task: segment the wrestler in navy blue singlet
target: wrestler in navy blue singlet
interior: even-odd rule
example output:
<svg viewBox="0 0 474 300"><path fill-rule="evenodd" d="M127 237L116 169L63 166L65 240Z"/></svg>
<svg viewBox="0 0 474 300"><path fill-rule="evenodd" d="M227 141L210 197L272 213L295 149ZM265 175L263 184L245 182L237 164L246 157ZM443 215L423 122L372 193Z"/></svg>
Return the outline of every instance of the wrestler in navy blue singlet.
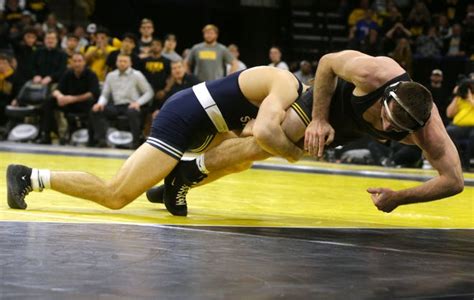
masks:
<svg viewBox="0 0 474 300"><path fill-rule="evenodd" d="M243 70L220 79L199 84L175 94L168 99L153 122L150 136L146 142L173 157L177 159L181 158L185 151L202 151L212 140L216 133L243 129L248 121L256 117L259 108L248 101L242 93L238 83L238 78ZM302 90L302 84L299 83L298 96Z"/></svg>

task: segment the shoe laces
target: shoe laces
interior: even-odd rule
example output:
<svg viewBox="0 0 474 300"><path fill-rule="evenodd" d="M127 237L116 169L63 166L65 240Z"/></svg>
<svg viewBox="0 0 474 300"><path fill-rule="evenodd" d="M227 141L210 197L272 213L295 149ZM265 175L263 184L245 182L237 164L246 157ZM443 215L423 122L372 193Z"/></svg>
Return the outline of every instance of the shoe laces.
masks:
<svg viewBox="0 0 474 300"><path fill-rule="evenodd" d="M30 185L26 185L22 190L20 193L21 198L24 199L29 193L30 192L33 190L31 186Z"/></svg>
<svg viewBox="0 0 474 300"><path fill-rule="evenodd" d="M191 187L192 186L186 185L182 185L179 190L177 194L176 200L176 205L177 205L181 206L186 205L186 197L188 192Z"/></svg>

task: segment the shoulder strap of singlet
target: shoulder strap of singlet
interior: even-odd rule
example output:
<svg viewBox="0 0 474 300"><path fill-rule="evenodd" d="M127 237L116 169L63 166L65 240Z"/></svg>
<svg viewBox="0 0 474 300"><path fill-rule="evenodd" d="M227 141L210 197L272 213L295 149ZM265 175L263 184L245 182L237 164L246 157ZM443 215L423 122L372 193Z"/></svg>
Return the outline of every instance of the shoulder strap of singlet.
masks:
<svg viewBox="0 0 474 300"><path fill-rule="evenodd" d="M297 99L301 96L303 89L303 85L301 81L299 80L297 76L293 74L297 80L298 82L298 88L297 93L298 91L298 95Z"/></svg>

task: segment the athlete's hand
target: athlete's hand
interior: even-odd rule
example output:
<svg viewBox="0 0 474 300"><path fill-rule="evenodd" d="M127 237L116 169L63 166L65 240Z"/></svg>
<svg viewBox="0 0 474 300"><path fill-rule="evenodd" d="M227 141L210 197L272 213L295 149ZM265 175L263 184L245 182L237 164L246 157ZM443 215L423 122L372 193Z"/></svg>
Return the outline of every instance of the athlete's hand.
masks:
<svg viewBox="0 0 474 300"><path fill-rule="evenodd" d="M395 198L396 194L396 192L387 188L370 188L366 190L371 194L371 197L374 204L378 209L379 210L388 213L392 211L398 206L397 202Z"/></svg>
<svg viewBox="0 0 474 300"><path fill-rule="evenodd" d="M327 121L323 120L313 120L306 129L305 134L305 141L304 145L305 149L310 155L315 156L322 157L324 152L324 146L332 143L335 135L335 131L331 125Z"/></svg>

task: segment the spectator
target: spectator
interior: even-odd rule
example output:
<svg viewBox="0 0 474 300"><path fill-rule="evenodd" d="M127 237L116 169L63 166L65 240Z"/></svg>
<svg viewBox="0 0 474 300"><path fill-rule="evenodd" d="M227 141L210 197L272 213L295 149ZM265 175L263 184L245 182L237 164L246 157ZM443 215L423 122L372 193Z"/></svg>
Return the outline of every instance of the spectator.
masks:
<svg viewBox="0 0 474 300"><path fill-rule="evenodd" d="M122 41L120 49L111 52L107 58L106 64L109 71L115 70L117 66L116 61L117 63L117 58L119 54L123 54L128 56L131 58L132 66L135 70L142 70L142 64L140 59L137 54L136 43L136 36L131 33L125 33Z"/></svg>
<svg viewBox="0 0 474 300"><path fill-rule="evenodd" d="M392 3L392 4L388 6L387 14L384 16L383 21L382 32L386 33L398 23L402 23L403 26L403 17L398 8Z"/></svg>
<svg viewBox="0 0 474 300"><path fill-rule="evenodd" d="M300 67L298 71L293 74L303 83L309 85L309 83L314 77L314 75L311 64L308 61L304 60L302 61L301 61L299 65Z"/></svg>
<svg viewBox="0 0 474 300"><path fill-rule="evenodd" d="M23 34L23 39L19 43L15 44L15 48L16 60L18 64L17 68L17 72L19 77L22 82L29 80L34 76L33 69L33 63L34 53L37 49L36 43L37 39L36 31L32 28L27 28Z"/></svg>
<svg viewBox="0 0 474 300"><path fill-rule="evenodd" d="M450 36L451 36L452 32L452 29L449 23L449 21L446 15L443 14L438 17L438 30L440 37L444 40Z"/></svg>
<svg viewBox="0 0 474 300"><path fill-rule="evenodd" d="M44 42L45 47L34 52L33 61L33 83L40 83L46 85L57 82L66 69L67 61L67 55L62 50L57 47L58 43L58 34L54 31L50 31L45 35Z"/></svg>
<svg viewBox="0 0 474 300"><path fill-rule="evenodd" d="M270 48L269 55L270 61L271 61L269 65L270 66L278 68L285 70L289 70L289 68L286 62L282 61L282 53L279 47L273 46L274 47Z"/></svg>
<svg viewBox="0 0 474 300"><path fill-rule="evenodd" d="M434 102L438 108L441 117L445 126L450 122L446 114L446 112L450 99L450 92L443 84L443 72L439 69L434 69L431 73L430 80L430 84L425 86L430 90L433 97Z"/></svg>
<svg viewBox="0 0 474 300"><path fill-rule="evenodd" d="M440 58L442 49L443 43L441 39L438 35L436 26L431 25L427 30L427 33L420 36L416 39L416 56L419 58Z"/></svg>
<svg viewBox="0 0 474 300"><path fill-rule="evenodd" d="M462 29L460 24L454 24L452 28L452 35L445 40L444 50L445 50L445 56L459 57L463 57L466 55L465 46L465 41L462 36Z"/></svg>
<svg viewBox="0 0 474 300"><path fill-rule="evenodd" d="M474 39L474 4L470 4L468 7L468 10L465 18L463 22L463 28L465 41L468 41L466 47L466 53L470 58L471 61L474 61L474 43L472 42Z"/></svg>
<svg viewBox="0 0 474 300"><path fill-rule="evenodd" d="M48 15L46 21L44 22L42 26L42 30L45 32L54 31L58 32L58 33L62 31L64 27L57 19L56 15L53 13L52 13Z"/></svg>
<svg viewBox="0 0 474 300"><path fill-rule="evenodd" d="M359 42L363 41L369 34L372 29L377 31L378 30L378 26L376 22L373 20L374 11L368 8L365 12L365 16L355 24L355 29L352 31L354 35L353 37Z"/></svg>
<svg viewBox="0 0 474 300"><path fill-rule="evenodd" d="M198 78L191 74L186 73L185 69L185 65L183 61L172 61L171 64L171 76L167 83L165 88L166 94L166 98L168 98L174 94L180 91L193 86L194 85L199 83ZM153 118L156 117L164 102L159 100L154 102L153 108L154 110L153 114Z"/></svg>
<svg viewBox="0 0 474 300"><path fill-rule="evenodd" d="M408 17L407 22L409 24L409 28L411 32L412 36L417 37L421 35L423 31L423 29L430 25L431 21L431 15L427 7L423 1L417 0Z"/></svg>
<svg viewBox="0 0 474 300"><path fill-rule="evenodd" d="M411 33L404 25L402 16L396 6L392 5L390 8L388 17L384 21L383 33L385 31L384 50L385 52L389 52L396 47L399 39L403 38L407 39L411 37Z"/></svg>
<svg viewBox="0 0 474 300"><path fill-rule="evenodd" d="M214 80L223 77L225 74L225 64L232 64L229 74L235 72L238 67L238 63L225 46L217 42L219 31L215 25L209 24L202 29L204 40L204 42L194 45L191 50L187 58L187 62L188 70L193 70L193 73L202 81Z"/></svg>
<svg viewBox="0 0 474 300"><path fill-rule="evenodd" d="M17 24L22 31L27 28L33 27L35 23L35 16L30 12L26 10L25 9L22 13L22 16L19 23L17 23Z"/></svg>
<svg viewBox="0 0 474 300"><path fill-rule="evenodd" d="M363 19L366 14L366 12L369 8L369 1L367 0L361 0L359 4L359 7L352 10L348 18L348 24L349 28L350 28L354 27L359 20Z"/></svg>
<svg viewBox="0 0 474 300"><path fill-rule="evenodd" d="M450 23L460 22L462 17L461 16L462 10L460 1L456 0L446 0L446 14L448 18Z"/></svg>
<svg viewBox="0 0 474 300"><path fill-rule="evenodd" d="M72 34L78 38L78 43L75 52L79 52L82 51L88 46L89 42L87 38L86 37L86 33L83 26L77 25L74 29L73 33ZM67 42L69 34L67 34L62 40L61 44L61 48L66 49L67 47Z"/></svg>
<svg viewBox="0 0 474 300"><path fill-rule="evenodd" d="M247 67L243 62L239 60L240 53L239 52L239 48L234 44L229 44L227 48L232 55L237 61L238 65L237 71L245 70ZM227 64L226 67L226 74L230 74L231 64Z"/></svg>
<svg viewBox="0 0 474 300"><path fill-rule="evenodd" d="M75 53L72 57L72 61L71 68L66 71L61 78L57 87L53 92L51 97L42 108L41 129L42 134L39 142L43 144L51 144L50 132L54 129L54 110L58 109L66 113L71 113L88 115L94 102L98 99L100 92L98 79L95 73L86 67L86 63L84 55L80 53Z"/></svg>
<svg viewBox="0 0 474 300"><path fill-rule="evenodd" d="M14 69L11 66L9 62L9 57L3 54L0 54L0 126L4 126L6 124L7 118L5 115L5 110L6 106L10 104L14 100L17 95L20 88L20 83Z"/></svg>
<svg viewBox="0 0 474 300"><path fill-rule="evenodd" d="M109 73L106 78L102 92L98 102L92 107L93 113L92 120L94 132L93 143L96 142L98 146L102 147L106 145L105 139L108 125L107 119L111 120L120 115L127 115L133 138L133 148L139 147L141 135L140 133L142 124L141 107L150 101L153 97L153 90L142 73L131 68L131 57L124 54L119 54L117 58L117 69Z"/></svg>
<svg viewBox="0 0 474 300"><path fill-rule="evenodd" d="M25 9L31 12L35 15L37 22L43 23L42 22L44 21L50 10L49 9L48 1L46 0L26 0L26 2Z"/></svg>
<svg viewBox="0 0 474 300"><path fill-rule="evenodd" d="M379 56L384 54L382 41L379 37L379 34L377 30L373 29L371 29L368 36L366 36L364 40L362 40L359 46L359 50L364 53L374 56Z"/></svg>
<svg viewBox="0 0 474 300"><path fill-rule="evenodd" d="M141 20L140 32L141 36L139 41L138 44L139 56L142 60L143 59L149 56L149 52L153 38L154 29L154 25L152 20L145 18Z"/></svg>
<svg viewBox="0 0 474 300"><path fill-rule="evenodd" d="M4 17L10 26L19 22L20 22L23 14L23 10L22 9L19 5L19 1L17 0L7 0L5 4L4 12Z"/></svg>
<svg viewBox="0 0 474 300"><path fill-rule="evenodd" d="M412 75L413 74L412 63L413 59L412 58L412 53L410 44L407 38L400 38L398 41L394 51L389 54L394 60L398 62L400 66L406 70L408 74Z"/></svg>
<svg viewBox="0 0 474 300"><path fill-rule="evenodd" d="M151 85L154 91L155 95L155 99L159 100L163 100L167 94L164 90L167 80L170 74L170 61L166 58L161 55L162 49L162 42L158 39L154 39L151 44L150 55L142 61L143 67L143 72L148 81Z"/></svg>
<svg viewBox="0 0 474 300"><path fill-rule="evenodd" d="M462 166L465 170L469 170L470 164L470 155L472 145L474 145L474 99L473 94L474 90L471 81L467 80L463 80L456 89L456 95L447 108L447 116L453 119L452 123L446 128L448 133L456 145L460 154Z"/></svg>
<svg viewBox="0 0 474 300"><path fill-rule="evenodd" d="M162 56L170 60L171 61L180 61L184 59L175 51L177 44L176 36L173 34L169 34L165 36L164 44L164 48L162 52Z"/></svg>
<svg viewBox="0 0 474 300"><path fill-rule="evenodd" d="M104 81L106 73L106 60L109 54L117 49L108 44L108 32L103 29L97 31L95 35L96 45L88 48L85 54L86 60L91 69L97 76L100 82Z"/></svg>
<svg viewBox="0 0 474 300"><path fill-rule="evenodd" d="M3 16L3 12L0 11L0 50L2 50L2 52L11 52L11 47L9 35L9 28L10 28L8 24L5 20Z"/></svg>
<svg viewBox="0 0 474 300"><path fill-rule="evenodd" d="M71 33L67 35L67 37L66 48L63 48L68 57L67 66L68 68L72 66L73 60L73 55L77 52L77 48L79 44L79 38L73 34Z"/></svg>

